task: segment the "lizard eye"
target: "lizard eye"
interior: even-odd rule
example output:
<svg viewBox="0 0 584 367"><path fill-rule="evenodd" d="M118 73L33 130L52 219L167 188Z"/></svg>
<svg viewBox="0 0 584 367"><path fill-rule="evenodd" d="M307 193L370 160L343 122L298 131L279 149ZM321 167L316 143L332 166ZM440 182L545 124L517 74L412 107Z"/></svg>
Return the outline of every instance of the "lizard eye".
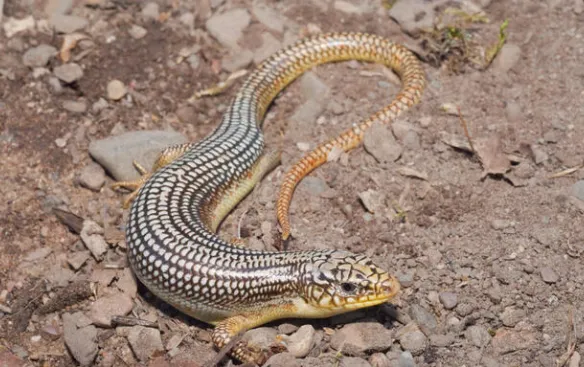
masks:
<svg viewBox="0 0 584 367"><path fill-rule="evenodd" d="M353 293L355 292L357 288L355 284L346 282L345 283L341 283L341 288L344 292L349 293Z"/></svg>

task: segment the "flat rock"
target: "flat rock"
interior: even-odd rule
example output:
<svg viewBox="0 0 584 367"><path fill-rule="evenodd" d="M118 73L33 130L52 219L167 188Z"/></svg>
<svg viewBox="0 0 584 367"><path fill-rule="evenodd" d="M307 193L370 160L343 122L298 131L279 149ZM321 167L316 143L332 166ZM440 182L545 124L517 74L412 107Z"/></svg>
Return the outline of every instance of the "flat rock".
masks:
<svg viewBox="0 0 584 367"><path fill-rule="evenodd" d="M49 22L52 27L59 33L63 33L67 34L75 32L84 29L88 25L88 21L84 18L79 16L54 13L50 18Z"/></svg>
<svg viewBox="0 0 584 367"><path fill-rule="evenodd" d="M136 297L138 284L130 268L125 268L122 274L116 284L119 289L132 298Z"/></svg>
<svg viewBox="0 0 584 367"><path fill-rule="evenodd" d="M372 189L367 190L359 193L358 195L361 202L367 211L374 214L376 213L380 213L385 206L384 198L385 199L384 195Z"/></svg>
<svg viewBox="0 0 584 367"><path fill-rule="evenodd" d="M95 326L91 325L80 328L77 327L77 322L79 318L85 316L80 312L73 314L66 313L62 315L63 323L63 332L65 343L74 359L82 366L87 366L92 364L98 352L97 335L97 329Z"/></svg>
<svg viewBox="0 0 584 367"><path fill-rule="evenodd" d="M412 36L415 36L420 33L422 29L432 28L435 16L434 3L423 0L399 0L393 5L389 11L389 16L395 20L405 32Z"/></svg>
<svg viewBox="0 0 584 367"><path fill-rule="evenodd" d="M300 361L299 361L290 353L285 352L283 353L276 354L270 357L262 367L301 367Z"/></svg>
<svg viewBox="0 0 584 367"><path fill-rule="evenodd" d="M143 27L133 24L135 25L132 25L128 31L128 32L132 38L136 39L140 39L146 36L147 32L147 30Z"/></svg>
<svg viewBox="0 0 584 367"><path fill-rule="evenodd" d="M59 65L53 69L53 72L57 78L61 80L66 83L72 83L82 78L84 74L83 70L79 64L75 63L69 63L67 64Z"/></svg>
<svg viewBox="0 0 584 367"><path fill-rule="evenodd" d="M514 44L506 43L501 49L493 62L493 68L497 71L506 73L514 67L519 61L521 57L521 50L519 46Z"/></svg>
<svg viewBox="0 0 584 367"><path fill-rule="evenodd" d="M465 332L465 338L473 345L480 348L487 346L491 340L491 336L485 327L478 325L471 325Z"/></svg>
<svg viewBox="0 0 584 367"><path fill-rule="evenodd" d="M335 10L351 15L357 15L365 13L368 9L366 7L362 6L358 6L354 4L354 2L345 1L341 0L335 0L334 4L333 6Z"/></svg>
<svg viewBox="0 0 584 367"><path fill-rule="evenodd" d="M25 364L25 361L9 351L4 348L0 349L0 366L5 367L19 367L28 366L28 364ZM0 0L0 5L2 2L2 0Z"/></svg>
<svg viewBox="0 0 584 367"><path fill-rule="evenodd" d="M336 350L341 351L346 355L354 356L365 355L366 352L380 352L388 350L391 346L393 341L393 332L385 328L382 324L373 322L360 322L346 325L335 333L331 338L331 347Z"/></svg>
<svg viewBox="0 0 584 367"><path fill-rule="evenodd" d="M307 356L314 344L315 330L313 326L309 325L303 325L300 329L286 339L286 344L288 352L296 357L301 358Z"/></svg>
<svg viewBox="0 0 584 367"><path fill-rule="evenodd" d="M433 314L424 307L418 304L413 304L409 307L408 312L413 321L425 328L432 330L436 329L438 325L436 318Z"/></svg>
<svg viewBox="0 0 584 367"><path fill-rule="evenodd" d="M551 284L555 283L559 281L559 276L552 268L548 267L542 267L540 271L543 281L549 284Z"/></svg>
<svg viewBox="0 0 584 367"><path fill-rule="evenodd" d="M254 58L254 53L251 51L246 49L237 52L233 52L222 59L222 66L226 71L233 72L243 69L250 65Z"/></svg>
<svg viewBox="0 0 584 367"><path fill-rule="evenodd" d="M259 64L270 56L275 53L282 48L281 42L275 38L272 34L266 32L261 35L262 39L262 46L255 50L253 59L254 63Z"/></svg>
<svg viewBox="0 0 584 367"><path fill-rule="evenodd" d="M89 316L93 323L98 326L105 327L111 327L111 318L114 316L125 316L132 310L133 306L132 299L128 295L121 293L100 298L91 305Z"/></svg>
<svg viewBox="0 0 584 367"><path fill-rule="evenodd" d="M269 29L279 33L282 33L284 30L284 26L286 19L279 13L273 9L259 2L253 2L251 11L254 17L261 23Z"/></svg>
<svg viewBox="0 0 584 367"><path fill-rule="evenodd" d="M133 326L130 331L127 338L132 349L137 358L141 361L146 361L157 352L164 352L165 350L162 343L160 331L158 329L139 326Z"/></svg>
<svg viewBox="0 0 584 367"><path fill-rule="evenodd" d="M428 346L428 339L424 334L419 328L415 322L413 322L408 324L397 333L396 338L399 340L400 344L404 350L411 352L412 355L416 356L422 354Z"/></svg>
<svg viewBox="0 0 584 367"><path fill-rule="evenodd" d="M115 179L121 181L138 179L139 175L132 163L134 159L148 169L152 166L162 150L170 145L179 144L187 142L187 138L178 132L168 131L137 131L125 133L104 139L91 142L89 146L89 154L110 173Z"/></svg>
<svg viewBox="0 0 584 367"><path fill-rule="evenodd" d="M300 124L306 125L314 123L324 110L323 104L316 100L307 100L298 108L296 110L290 118L291 121Z"/></svg>
<svg viewBox="0 0 584 367"><path fill-rule="evenodd" d="M375 353L370 356L368 360L369 364L373 367L391 367L391 362L387 356L385 354L381 353Z"/></svg>
<svg viewBox="0 0 584 367"><path fill-rule="evenodd" d="M455 338L454 334L434 334L429 336L430 345L434 347L447 347L454 343L455 339Z"/></svg>
<svg viewBox="0 0 584 367"><path fill-rule="evenodd" d="M371 367L371 364L366 360L362 358L358 357L343 357L340 361L339 367Z"/></svg>
<svg viewBox="0 0 584 367"><path fill-rule="evenodd" d="M363 144L366 151L374 157L378 162L383 163L396 161L401 155L403 151L403 147L397 142L391 130L386 126L379 123L374 123L370 128L365 131L364 140Z"/></svg>
<svg viewBox="0 0 584 367"><path fill-rule="evenodd" d="M224 46L230 48L235 49L239 48L237 44L238 40L242 37L243 31L250 23L251 17L247 10L240 8L236 8L221 14L216 14L207 20L205 25L207 30L210 34L213 37ZM229 25L228 27L224 26L227 24Z"/></svg>
<svg viewBox="0 0 584 367"><path fill-rule="evenodd" d="M501 312L500 318L504 325L508 327L513 327L527 316L525 311L521 309L518 309L514 307L506 307L502 313Z"/></svg>
<svg viewBox="0 0 584 367"><path fill-rule="evenodd" d="M415 362L412 353L408 351L405 351L400 354L398 361L398 366L401 367L416 367Z"/></svg>
<svg viewBox="0 0 584 367"><path fill-rule="evenodd" d="M84 220L81 232L80 237L83 242L92 255L96 260L101 261L102 257L107 251L108 246L103 236L104 231L97 223L91 220Z"/></svg>
<svg viewBox="0 0 584 367"><path fill-rule="evenodd" d="M23 58L23 64L29 67L42 67L46 65L51 58L55 56L58 52L56 48L50 45L42 44L35 47L30 48L24 53Z"/></svg>
<svg viewBox="0 0 584 367"><path fill-rule="evenodd" d="M315 197L319 196L330 188L325 181L321 178L313 176L307 176L299 183L298 188L300 191L304 191L310 195Z"/></svg>
<svg viewBox="0 0 584 367"><path fill-rule="evenodd" d="M514 352L518 350L524 350L535 346L538 344L537 331L527 329L519 330L515 330L503 328L500 328L492 339L492 345L494 353L500 355Z"/></svg>
<svg viewBox="0 0 584 367"><path fill-rule="evenodd" d="M67 259L68 264L74 269L72 270L79 270L87 261L90 257L90 252L88 251L80 251L73 253L68 256Z"/></svg>
<svg viewBox="0 0 584 367"><path fill-rule="evenodd" d="M98 164L94 162L91 162L83 168L80 173L78 179L79 184L84 187L94 191L98 192L104 184L106 179L104 169Z"/></svg>

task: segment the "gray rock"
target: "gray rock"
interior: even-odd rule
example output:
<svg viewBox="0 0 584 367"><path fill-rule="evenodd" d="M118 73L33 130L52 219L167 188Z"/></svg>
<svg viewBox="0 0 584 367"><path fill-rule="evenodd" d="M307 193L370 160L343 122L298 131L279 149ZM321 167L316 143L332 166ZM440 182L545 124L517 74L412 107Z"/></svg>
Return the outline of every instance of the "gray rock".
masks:
<svg viewBox="0 0 584 367"><path fill-rule="evenodd" d="M336 350L341 351L347 355L354 356L365 355L366 352L381 352L390 348L393 341L393 335L392 331L387 329L381 324L373 322L361 322L347 325L335 333L331 338L331 347Z"/></svg>
<svg viewBox="0 0 584 367"><path fill-rule="evenodd" d="M123 82L115 79L108 82L106 90L107 92L107 98L114 101L122 99L126 94L127 93L127 89Z"/></svg>
<svg viewBox="0 0 584 367"><path fill-rule="evenodd" d="M83 29L88 25L88 21L84 18L79 16L72 15L58 14L53 14L50 18L50 25L54 28L56 32L61 33L69 34Z"/></svg>
<svg viewBox="0 0 584 367"><path fill-rule="evenodd" d="M100 298L91 305L89 316L93 323L98 326L105 327L111 327L111 318L114 316L125 316L132 310L133 306L132 299L127 295L122 293L118 293L110 296Z"/></svg>
<svg viewBox="0 0 584 367"><path fill-rule="evenodd" d="M322 114L324 108L322 104L316 100L307 100L298 108L290 118L291 121L296 123L305 125L310 124L316 121L318 117Z"/></svg>
<svg viewBox="0 0 584 367"><path fill-rule="evenodd" d="M419 355L424 352L428 345L428 339L424 334L419 328L415 322L412 322L407 325L398 332L396 336L404 350L411 352L412 355Z"/></svg>
<svg viewBox="0 0 584 367"><path fill-rule="evenodd" d="M540 271L543 281L549 284L551 284L555 283L559 280L559 276L552 268L548 267L542 267Z"/></svg>
<svg viewBox="0 0 584 367"><path fill-rule="evenodd" d="M391 367L391 362L387 356L385 354L381 353L375 353L370 356L368 360L369 364L373 367Z"/></svg>
<svg viewBox="0 0 584 367"><path fill-rule="evenodd" d="M501 355L511 353L519 350L523 350L535 347L538 343L538 332L528 328L521 330L508 329L504 328L499 328L492 340L492 347L495 354Z"/></svg>
<svg viewBox="0 0 584 367"><path fill-rule="evenodd" d="M254 54L252 51L245 49L247 50L243 50L236 52L234 52L227 56L222 59L222 66L226 71L233 72L246 68L250 65L254 58Z"/></svg>
<svg viewBox="0 0 584 367"><path fill-rule="evenodd" d="M77 326L77 321L79 317L84 316L80 311L74 314L65 313L62 317L63 323L63 331L65 343L70 352L73 357L80 365L85 366L91 365L98 352L97 335L97 331L96 327L91 325L78 329Z"/></svg>
<svg viewBox="0 0 584 367"><path fill-rule="evenodd" d="M450 310L454 308L458 304L457 295L456 293L450 292L441 292L439 295L439 299L445 309Z"/></svg>
<svg viewBox="0 0 584 367"><path fill-rule="evenodd" d="M162 343L160 332L158 329L139 326L133 326L130 331L127 338L132 349L137 358L141 361L148 361L151 356L158 352L164 352L165 350Z"/></svg>
<svg viewBox="0 0 584 367"><path fill-rule="evenodd" d="M226 47L234 49L238 49L239 48L237 44L238 40L242 37L243 30L250 24L251 18L247 10L240 8L232 9L222 14L216 14L207 20L206 24L206 28L210 35L216 39L220 43ZM225 26L227 23L228 27Z"/></svg>
<svg viewBox="0 0 584 367"><path fill-rule="evenodd" d="M116 284L119 289L129 296L133 298L137 295L137 288L138 287L136 279L133 274L130 268L125 268L122 274Z"/></svg>
<svg viewBox="0 0 584 367"><path fill-rule="evenodd" d="M487 346L491 340L491 336L487 330L487 329L480 325L471 325L465 332L465 338L473 345L480 348Z"/></svg>
<svg viewBox="0 0 584 367"><path fill-rule="evenodd" d="M214 9L218 7L224 3L226 1L224 0L210 0L210 5L212 9Z"/></svg>
<svg viewBox="0 0 584 367"><path fill-rule="evenodd" d="M434 315L425 308L418 304L412 304L409 308L409 314L413 321L425 328L431 330L437 329L438 324Z"/></svg>
<svg viewBox="0 0 584 367"><path fill-rule="evenodd" d="M250 330L245 333L242 339L243 340L253 345L262 349L269 350L270 346L276 342L277 335L277 331L275 329L268 327L262 327Z"/></svg>
<svg viewBox="0 0 584 367"><path fill-rule="evenodd" d="M302 180L298 186L298 189L307 193L313 196L319 196L323 193L329 189L329 187L326 182L322 179L318 177L312 176L307 176Z"/></svg>
<svg viewBox="0 0 584 367"><path fill-rule="evenodd" d="M358 195L361 202L367 211L374 214L377 213L381 213L385 206L384 198L383 194L371 189L367 190L359 193Z"/></svg>
<svg viewBox="0 0 584 367"><path fill-rule="evenodd" d="M60 14L66 14L72 9L73 5L73 0L48 0L45 6L44 11L47 15Z"/></svg>
<svg viewBox="0 0 584 367"><path fill-rule="evenodd" d="M71 269L62 267L61 264L54 264L49 270L46 275L45 279L54 286L59 287L63 287L67 286L75 274Z"/></svg>
<svg viewBox="0 0 584 367"><path fill-rule="evenodd" d="M386 126L379 123L374 123L370 128L365 131L364 140L363 144L366 151L374 157L379 163L391 162L396 161L401 155L403 151L403 147L397 142L391 130Z"/></svg>
<svg viewBox="0 0 584 367"><path fill-rule="evenodd" d="M279 325L278 326L278 331L281 335L282 334L288 335L293 333L299 329L299 327L295 325L288 323L284 323Z"/></svg>
<svg viewBox="0 0 584 367"><path fill-rule="evenodd" d="M275 38L272 34L266 32L261 35L262 39L262 46L255 50L253 59L254 63L258 64L260 63L270 56L275 53L282 48L281 42Z"/></svg>
<svg viewBox="0 0 584 367"><path fill-rule="evenodd" d="M460 316L464 317L470 315L474 310L474 306L468 303L460 303L462 304L458 304L456 308L456 313Z"/></svg>
<svg viewBox="0 0 584 367"><path fill-rule="evenodd" d="M158 20L159 16L159 5L155 2L149 2L144 5L144 6L141 11L142 16L147 20L154 20L154 21Z"/></svg>
<svg viewBox="0 0 584 367"><path fill-rule="evenodd" d="M80 238L96 260L101 261L102 257L107 251L108 246L103 236L104 230L95 222L91 220L84 220L82 229L80 234Z"/></svg>
<svg viewBox="0 0 584 367"><path fill-rule="evenodd" d="M169 131L136 131L122 134L104 139L91 142L89 146L89 154L111 174L115 179L121 181L138 179L139 175L132 163L134 159L148 169L152 166L162 150L171 145L185 143L188 139L180 133Z"/></svg>
<svg viewBox="0 0 584 367"><path fill-rule="evenodd" d="M371 367L371 364L364 359L357 357L343 357L340 362L339 366L342 367Z"/></svg>
<svg viewBox="0 0 584 367"><path fill-rule="evenodd" d="M577 182L572 186L571 195L575 197L580 200L584 201L584 180L581 180Z"/></svg>
<svg viewBox="0 0 584 367"><path fill-rule="evenodd" d="M315 330L313 326L309 325L303 325L299 330L287 338L286 344L288 352L296 357L301 358L307 356L314 344Z"/></svg>
<svg viewBox="0 0 584 367"><path fill-rule="evenodd" d="M509 327L513 327L527 316L525 310L519 309L512 307L506 307L500 316L501 320L505 326Z"/></svg>
<svg viewBox="0 0 584 367"><path fill-rule="evenodd" d="M322 81L314 72L307 72L301 77L299 82L301 91L306 101L315 100L323 104L329 99L331 91L329 86Z"/></svg>
<svg viewBox="0 0 584 367"><path fill-rule="evenodd" d="M26 51L23 56L23 64L29 67L42 67L46 65L51 58L55 56L58 52L56 48L52 46L46 44L42 44L31 48Z"/></svg>
<svg viewBox="0 0 584 367"><path fill-rule="evenodd" d="M284 24L286 19L273 9L259 2L253 2L251 11L255 18L261 23L269 29L281 33L284 31Z"/></svg>
<svg viewBox="0 0 584 367"><path fill-rule="evenodd" d="M395 20L405 32L413 36L415 36L420 33L422 29L432 28L435 16L434 3L421 0L400 0L393 5L389 11L389 16Z"/></svg>
<svg viewBox="0 0 584 367"><path fill-rule="evenodd" d="M365 13L368 9L364 6L358 6L351 2L347 1L339 0L335 0L334 5L333 5L335 10L351 15L357 15Z"/></svg>
<svg viewBox="0 0 584 367"><path fill-rule="evenodd" d="M79 101L67 100L62 103L63 110L64 109L73 113L77 113L81 114L86 112L87 108L87 104L83 101Z"/></svg>
<svg viewBox="0 0 584 367"><path fill-rule="evenodd" d="M78 180L80 185L94 191L99 191L104 184L106 179L104 170L101 166L94 162L90 162L87 166L84 167L79 175Z"/></svg>
<svg viewBox="0 0 584 367"><path fill-rule="evenodd" d="M96 113L97 113L103 110L109 106L108 102L103 98L99 98L97 101L92 104L91 110Z"/></svg>
<svg viewBox="0 0 584 367"><path fill-rule="evenodd" d="M61 83L58 78L52 76L50 77L49 77L47 81L53 93L57 95L62 93L63 89Z"/></svg>
<svg viewBox="0 0 584 367"><path fill-rule="evenodd" d="M519 61L521 57L521 50L519 46L514 44L506 43L501 49L493 62L493 66L496 71L503 72L507 72L513 68Z"/></svg>
<svg viewBox="0 0 584 367"><path fill-rule="evenodd" d="M516 224L512 221L501 219L496 219L491 222L491 227L496 230L503 230L514 226Z"/></svg>
<svg viewBox="0 0 584 367"><path fill-rule="evenodd" d="M530 147L531 152L534 162L539 165L545 162L549 159L549 156L542 148L535 144L531 144Z"/></svg>
<svg viewBox="0 0 584 367"><path fill-rule="evenodd" d="M301 366L300 362L291 354L285 352L283 353L276 354L270 357L263 366L266 367L299 367Z"/></svg>
<svg viewBox="0 0 584 367"><path fill-rule="evenodd" d="M430 345L434 347L447 347L454 343L455 339L455 338L454 334L434 334L429 336Z"/></svg>
<svg viewBox="0 0 584 367"><path fill-rule="evenodd" d="M136 39L140 39L146 36L147 32L147 31L145 28L138 25L132 25L128 31L128 32L132 38Z"/></svg>
<svg viewBox="0 0 584 367"><path fill-rule="evenodd" d="M57 78L67 83L71 83L78 80L83 77L84 72L82 68L76 63L69 63L58 66L54 68L53 72Z"/></svg>
<svg viewBox="0 0 584 367"><path fill-rule="evenodd" d="M414 361L412 353L408 351L404 351L404 352L400 354L398 362L399 366L400 367L415 367L415 361Z"/></svg>
<svg viewBox="0 0 584 367"><path fill-rule="evenodd" d="M90 255L89 251L81 251L73 253L72 254L68 256L67 261L70 266L75 270L79 270L86 262L89 259Z"/></svg>

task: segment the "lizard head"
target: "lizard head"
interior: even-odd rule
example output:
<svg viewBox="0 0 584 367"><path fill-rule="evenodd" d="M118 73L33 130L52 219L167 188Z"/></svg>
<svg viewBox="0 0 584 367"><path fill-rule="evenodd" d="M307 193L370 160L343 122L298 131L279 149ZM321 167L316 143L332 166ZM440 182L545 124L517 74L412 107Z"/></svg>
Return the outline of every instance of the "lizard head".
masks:
<svg viewBox="0 0 584 367"><path fill-rule="evenodd" d="M374 264L367 256L359 255L344 251L332 251L329 256L313 259L304 269L302 276L302 287L300 292L305 303L303 306L305 315L311 314L315 317L326 317L362 308L373 306L389 301L400 291L400 285L398 280Z"/></svg>

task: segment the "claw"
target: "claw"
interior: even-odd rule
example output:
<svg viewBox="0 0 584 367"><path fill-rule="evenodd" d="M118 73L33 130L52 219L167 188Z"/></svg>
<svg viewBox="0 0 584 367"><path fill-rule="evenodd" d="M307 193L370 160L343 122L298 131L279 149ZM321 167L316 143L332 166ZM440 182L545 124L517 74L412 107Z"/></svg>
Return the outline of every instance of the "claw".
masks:
<svg viewBox="0 0 584 367"><path fill-rule="evenodd" d="M136 161L133 161L133 165L140 174L142 176L138 179L130 181L119 181L111 185L112 190L113 189L125 188L132 191L124 200L123 205L123 209L127 209L138 194L140 189L143 185L148 179L152 174Z"/></svg>

